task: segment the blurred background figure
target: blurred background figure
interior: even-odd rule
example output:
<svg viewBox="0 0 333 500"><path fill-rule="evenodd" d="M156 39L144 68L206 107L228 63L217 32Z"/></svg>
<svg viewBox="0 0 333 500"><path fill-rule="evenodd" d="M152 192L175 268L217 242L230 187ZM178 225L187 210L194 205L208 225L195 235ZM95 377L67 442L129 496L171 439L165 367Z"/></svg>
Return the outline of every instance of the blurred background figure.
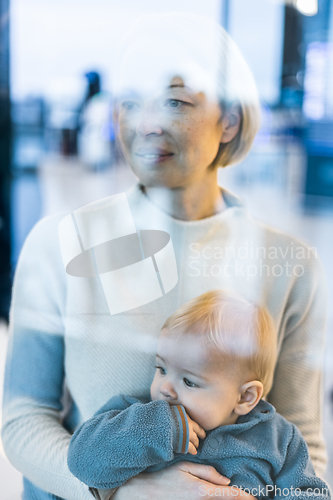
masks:
<svg viewBox="0 0 333 500"><path fill-rule="evenodd" d="M35 223L42 217L58 213L67 213L97 199L127 190L136 179L117 150L112 119L113 74L117 63L117 47L129 24L143 14L151 12L188 11L208 17L220 23L230 34L242 51L252 70L259 90L262 109L262 125L251 151L245 160L235 168L220 169L219 178L221 184L243 198L253 216L303 240L315 249L324 266L328 284L329 300L333 299L333 270L332 257L333 235L333 0L175 0L122 0L96 0L92 3L67 0L48 2L41 0L0 0L0 318L0 388L7 342L7 326L12 278L24 240ZM325 434L329 457L327 480L333 486L333 416L332 408L333 368L330 360L333 354L333 309L328 317L324 397ZM21 476L9 465L0 450L0 500L16 500L21 496Z"/></svg>
<svg viewBox="0 0 333 500"><path fill-rule="evenodd" d="M115 137L112 119L112 102L110 94L101 90L101 80L100 75L96 72L92 71L85 74L87 81L87 92L78 113L77 138L77 153L83 164L87 165L96 170L100 170L109 167L113 162L113 155L115 148Z"/></svg>

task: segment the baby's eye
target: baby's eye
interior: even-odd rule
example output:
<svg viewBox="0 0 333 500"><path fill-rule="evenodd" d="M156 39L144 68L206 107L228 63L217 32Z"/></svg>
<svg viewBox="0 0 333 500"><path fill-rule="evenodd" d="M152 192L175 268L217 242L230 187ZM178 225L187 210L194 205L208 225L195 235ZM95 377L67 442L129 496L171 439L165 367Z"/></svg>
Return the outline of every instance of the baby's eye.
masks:
<svg viewBox="0 0 333 500"><path fill-rule="evenodd" d="M159 366L155 366L156 369L159 370L161 375L165 375L166 373L166 371L163 367Z"/></svg>
<svg viewBox="0 0 333 500"><path fill-rule="evenodd" d="M183 379L185 385L188 387L195 388L195 387L199 387L198 385L186 378Z"/></svg>

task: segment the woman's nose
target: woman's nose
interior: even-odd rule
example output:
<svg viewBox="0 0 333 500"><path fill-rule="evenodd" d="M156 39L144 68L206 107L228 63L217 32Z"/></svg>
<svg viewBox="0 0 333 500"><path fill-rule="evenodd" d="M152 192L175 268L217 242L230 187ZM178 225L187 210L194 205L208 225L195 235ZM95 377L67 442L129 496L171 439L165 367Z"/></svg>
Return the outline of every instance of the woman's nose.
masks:
<svg viewBox="0 0 333 500"><path fill-rule="evenodd" d="M138 134L143 137L146 137L150 135L161 135L163 131L160 121L160 117L158 112L153 105L148 105L143 107L138 114L138 120L136 130Z"/></svg>
<svg viewBox="0 0 333 500"><path fill-rule="evenodd" d="M168 400L172 400L177 399L177 394L173 386L170 382L166 382L161 386L160 391L160 393Z"/></svg>

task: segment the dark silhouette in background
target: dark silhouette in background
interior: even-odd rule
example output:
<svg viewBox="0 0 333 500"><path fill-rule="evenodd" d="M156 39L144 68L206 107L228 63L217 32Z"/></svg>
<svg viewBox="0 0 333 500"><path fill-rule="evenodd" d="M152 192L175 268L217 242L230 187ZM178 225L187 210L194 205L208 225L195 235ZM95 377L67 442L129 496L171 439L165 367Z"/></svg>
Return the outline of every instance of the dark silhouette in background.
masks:
<svg viewBox="0 0 333 500"><path fill-rule="evenodd" d="M0 318L8 320L11 288L11 247L10 208L11 180L10 168L11 156L11 132L9 78L9 0L0 0L0 17L1 21L0 26Z"/></svg>
<svg viewBox="0 0 333 500"><path fill-rule="evenodd" d="M92 97L97 94L101 91L101 79L99 73L94 71L90 71L84 75L87 80L87 87L85 96L77 111L77 121L74 128L70 127L65 127L61 129L61 133L60 144L61 144L60 151L63 156L74 156L78 154L78 135L82 129L83 123L83 117L84 111L87 105Z"/></svg>
<svg viewBox="0 0 333 500"><path fill-rule="evenodd" d="M81 105L80 106L78 112L78 124L77 126L78 132L82 129L82 116L85 108L92 97L97 94L101 92L101 79L100 74L94 71L90 71L84 75L87 80L87 85L86 94Z"/></svg>

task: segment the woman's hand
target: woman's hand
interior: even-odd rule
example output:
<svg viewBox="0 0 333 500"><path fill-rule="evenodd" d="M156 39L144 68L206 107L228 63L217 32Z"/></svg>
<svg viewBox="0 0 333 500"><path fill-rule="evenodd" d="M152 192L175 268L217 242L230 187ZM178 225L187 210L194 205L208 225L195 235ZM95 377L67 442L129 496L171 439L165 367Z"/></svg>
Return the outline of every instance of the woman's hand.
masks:
<svg viewBox="0 0 333 500"><path fill-rule="evenodd" d="M250 495L246 494L240 490L227 486L230 482L230 480L219 474L214 467L188 462L181 462L157 472L151 473L142 473L131 479L124 485L113 495L112 500L150 500L156 498L160 500L198 500L204 498L210 498L215 495L216 489L219 489L218 496L222 496L234 498L247 496L246 500L256 500Z"/></svg>

